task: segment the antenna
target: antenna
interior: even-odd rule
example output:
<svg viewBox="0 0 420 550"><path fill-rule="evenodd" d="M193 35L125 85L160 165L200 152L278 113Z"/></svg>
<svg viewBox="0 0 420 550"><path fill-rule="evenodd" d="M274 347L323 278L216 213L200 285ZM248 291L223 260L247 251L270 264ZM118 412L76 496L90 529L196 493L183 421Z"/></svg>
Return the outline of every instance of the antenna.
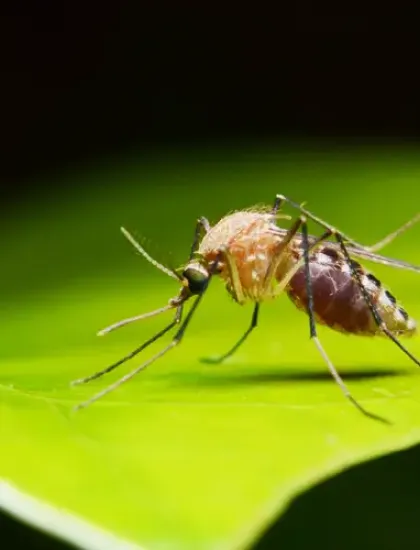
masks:
<svg viewBox="0 0 420 550"><path fill-rule="evenodd" d="M159 263L159 262L150 256L146 251L135 239L124 227L120 228L124 235L130 242L146 259L148 261L158 269L164 273L178 281L181 279L175 272Z"/></svg>
<svg viewBox="0 0 420 550"><path fill-rule="evenodd" d="M111 325L101 330L97 334L98 336L102 336L116 329L126 325L130 323L145 319L146 318L154 316L176 307L176 304L170 304L163 307L153 311L122 320Z"/></svg>

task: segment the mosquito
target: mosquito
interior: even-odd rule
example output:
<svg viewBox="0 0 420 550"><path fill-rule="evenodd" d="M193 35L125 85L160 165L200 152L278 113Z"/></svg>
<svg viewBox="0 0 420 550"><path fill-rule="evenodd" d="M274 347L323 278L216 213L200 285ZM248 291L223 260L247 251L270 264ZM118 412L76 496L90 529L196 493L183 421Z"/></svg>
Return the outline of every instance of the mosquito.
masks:
<svg viewBox="0 0 420 550"><path fill-rule="evenodd" d="M178 345L182 340L193 316L214 276L220 276L224 281L228 292L239 305L250 301L254 303L252 318L249 327L230 350L209 362L221 363L233 354L245 341L257 326L261 304L268 299L274 299L285 291L296 307L308 314L310 336L343 394L359 411L368 416L378 418L362 407L351 394L325 350L317 334L317 322L346 334L370 336L385 336L400 348L419 368L420 362L399 340L399 336L413 336L417 331L416 323L377 278L358 263L353 257L420 273L420 266L378 255L378 251L420 220L420 211L408 222L372 246L365 246L355 241L336 228L319 218L299 204L282 195L276 195L274 204L230 213L213 226L203 217L198 219L188 260L181 269L170 269L152 258L125 228L121 228L122 233L141 254L158 269L179 282L182 286L177 296L169 300L168 304L156 310L120 321L100 331L100 336L128 324L175 309L175 316L168 325L127 355L103 370L75 381L71 384L83 384L103 376L137 355L174 328L179 327L169 344L133 370L86 401L77 405L76 409L86 407L127 382ZM325 231L318 238L308 233L308 219ZM195 298L188 313L183 320L183 306L190 298ZM287 205L297 212L294 218L283 213L282 208ZM291 222L289 229L280 228L276 223L281 219Z"/></svg>

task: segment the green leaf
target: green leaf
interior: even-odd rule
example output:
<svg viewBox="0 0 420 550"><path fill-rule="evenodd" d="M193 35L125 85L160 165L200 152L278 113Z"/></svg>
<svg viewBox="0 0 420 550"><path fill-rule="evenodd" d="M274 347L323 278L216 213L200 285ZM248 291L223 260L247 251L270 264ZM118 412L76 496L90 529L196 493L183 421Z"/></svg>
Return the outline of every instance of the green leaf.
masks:
<svg viewBox="0 0 420 550"><path fill-rule="evenodd" d="M0 372L2 447L0 455L1 506L24 519L87 548L122 548L183 549L243 548L251 543L265 527L298 493L347 466L420 442L420 371L389 341L346 336L319 328L320 339L357 400L370 411L389 420L389 425L365 418L344 398L308 336L308 320L284 297L262 306L260 327L231 360L220 366L201 363L198 358L225 352L249 325L252 308L234 305L219 280L213 281L180 347L104 399L74 415L72 407L111 383L170 341L168 336L143 355L103 378L82 386L69 387L70 381L103 368L143 342L170 321L170 312L97 339L95 332L114 321L163 306L178 290L177 283L152 267L133 250L118 231L121 224L137 235L146 235L164 251L173 252L182 264L188 253L197 216L206 215L213 221L230 210L273 200L276 192L286 193L360 241L374 243L417 212L420 162L410 151L393 156L374 151L330 154L271 150L223 155L215 151L192 158L178 154L163 167L159 162L116 166L112 173L98 173L95 177L102 184L87 191L82 178L92 182L93 175L79 176L80 188L63 192L60 202L49 203L41 197L1 222L3 255ZM420 319L419 277L414 273L369 265L401 301L412 317ZM418 226L392 244L384 253L418 264ZM420 357L419 338L405 341L411 352ZM383 192L384 180L389 189L399 188L389 212L389 194Z"/></svg>

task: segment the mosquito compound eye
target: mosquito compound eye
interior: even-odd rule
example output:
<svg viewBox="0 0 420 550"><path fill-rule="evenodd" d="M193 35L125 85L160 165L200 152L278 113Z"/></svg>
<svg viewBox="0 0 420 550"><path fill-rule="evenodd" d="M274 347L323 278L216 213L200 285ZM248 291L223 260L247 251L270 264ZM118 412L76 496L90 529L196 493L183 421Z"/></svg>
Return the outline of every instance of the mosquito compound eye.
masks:
<svg viewBox="0 0 420 550"><path fill-rule="evenodd" d="M190 291L194 294L200 294L205 290L208 283L209 277L207 271L203 268L188 268L184 270L183 275L188 282L188 287Z"/></svg>

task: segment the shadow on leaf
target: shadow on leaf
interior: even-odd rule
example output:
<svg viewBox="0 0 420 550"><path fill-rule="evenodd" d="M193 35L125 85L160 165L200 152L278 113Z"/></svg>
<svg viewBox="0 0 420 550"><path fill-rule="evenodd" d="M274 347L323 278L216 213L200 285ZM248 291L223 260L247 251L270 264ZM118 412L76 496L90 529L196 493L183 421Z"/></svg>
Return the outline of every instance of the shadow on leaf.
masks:
<svg viewBox="0 0 420 550"><path fill-rule="evenodd" d="M171 380L171 385L189 385L210 386L243 385L296 383L303 382L329 382L333 379L328 369L316 371L308 369L296 368L285 369L281 368L275 371L272 369L262 369L261 366L256 366L252 371L252 366L248 367L245 373L239 369L235 372L227 371L225 367L211 367L213 370L205 370L193 373L181 372L173 373L173 376L166 373L161 376ZM352 381L359 381L378 378L406 376L411 371L395 368L377 368L368 367L355 370L354 368L340 369L340 374L344 380Z"/></svg>

